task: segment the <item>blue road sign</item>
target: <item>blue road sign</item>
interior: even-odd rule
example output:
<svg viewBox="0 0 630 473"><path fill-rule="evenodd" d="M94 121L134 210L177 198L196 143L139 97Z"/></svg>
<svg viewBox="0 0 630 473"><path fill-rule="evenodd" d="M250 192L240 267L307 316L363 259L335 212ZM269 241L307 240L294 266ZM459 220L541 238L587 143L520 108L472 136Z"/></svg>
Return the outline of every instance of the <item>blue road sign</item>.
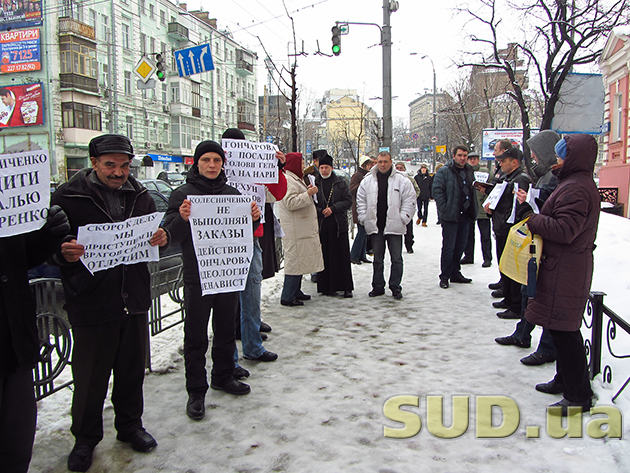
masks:
<svg viewBox="0 0 630 473"><path fill-rule="evenodd" d="M208 71L213 70L214 66L211 54L211 46L209 43L179 50L174 52L179 76L182 77L193 75Z"/></svg>
<svg viewBox="0 0 630 473"><path fill-rule="evenodd" d="M306 154L311 154L312 152L312 144L311 140L306 140Z"/></svg>
<svg viewBox="0 0 630 473"><path fill-rule="evenodd" d="M271 135L267 135L266 138L266 142L271 143L273 143L273 136Z"/></svg>

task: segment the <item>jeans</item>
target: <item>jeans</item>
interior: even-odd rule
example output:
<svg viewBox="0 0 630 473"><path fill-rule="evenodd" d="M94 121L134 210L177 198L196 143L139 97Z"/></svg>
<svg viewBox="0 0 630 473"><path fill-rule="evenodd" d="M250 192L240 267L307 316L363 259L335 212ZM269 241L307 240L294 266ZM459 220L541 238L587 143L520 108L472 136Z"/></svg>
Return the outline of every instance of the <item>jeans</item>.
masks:
<svg viewBox="0 0 630 473"><path fill-rule="evenodd" d="M261 312L260 308L261 296L262 268L262 250L259 244L258 238L255 238L253 254L246 283L245 289L239 293L241 311L240 315L241 337L244 357L249 358L257 358L262 355L265 351L262 345L262 339L259 331L261 323ZM238 358L238 348L235 349L235 362Z"/></svg>
<svg viewBox="0 0 630 473"><path fill-rule="evenodd" d="M282 292L281 296L281 300L288 302L292 302L297 299L301 292L302 275L286 275L285 273L284 283Z"/></svg>
<svg viewBox="0 0 630 473"><path fill-rule="evenodd" d="M390 234L386 235L381 231L371 235L374 254L372 287L376 290L385 290L384 269L385 243L389 250L391 262L391 266L389 282L389 287L392 292L400 292L402 289L400 284L402 279L403 271L402 244L403 236Z"/></svg>
<svg viewBox="0 0 630 473"><path fill-rule="evenodd" d="M528 299L526 293L527 286L522 285L521 290L522 295L521 310L521 319L518 323L512 336L517 340L526 344L531 342L531 333L534 329L535 325L527 321L524 316L526 309ZM543 328L542 335L536 352L542 355L546 355L556 357L556 352L551 335L548 329Z"/></svg>
<svg viewBox="0 0 630 473"><path fill-rule="evenodd" d="M441 221L442 229L442 234L443 240L441 254L441 269L440 280L449 279L453 276L460 274L461 270L460 260L466 245L468 237L469 221L467 217L460 215L457 222L445 221Z"/></svg>
<svg viewBox="0 0 630 473"><path fill-rule="evenodd" d="M428 213L429 199L425 199L419 198L417 199L418 215L418 219L423 221L423 223L427 223Z"/></svg>
<svg viewBox="0 0 630 473"><path fill-rule="evenodd" d="M367 235L365 231L365 227L361 224L357 224L357 233L354 240L353 245L350 252L350 257L351 261L361 261L366 259L367 245Z"/></svg>

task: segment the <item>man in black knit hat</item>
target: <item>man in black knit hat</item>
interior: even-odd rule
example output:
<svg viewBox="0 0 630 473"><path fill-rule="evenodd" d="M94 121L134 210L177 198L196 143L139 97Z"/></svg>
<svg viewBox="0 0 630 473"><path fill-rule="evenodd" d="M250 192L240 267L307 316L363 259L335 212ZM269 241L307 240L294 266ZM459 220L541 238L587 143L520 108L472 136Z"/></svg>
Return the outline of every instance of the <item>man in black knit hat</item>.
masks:
<svg viewBox="0 0 630 473"><path fill-rule="evenodd" d="M207 375L205 367L208 344L208 326L211 310L212 316L213 339L211 354L213 362L210 387L236 395L244 395L250 392L250 386L234 379L235 328L239 296L239 292L231 292L202 295L198 265L193 243L189 218L191 211L191 203L186 196L195 195L239 195L239 191L228 185L223 166L225 162L225 154L220 145L213 141L203 141L196 147L193 164L186 177L187 183L172 191L164 225L171 234L173 244L181 245L184 270L184 292L186 315L184 326L184 352L186 375L186 388L189 395L186 410L188 416L194 420L202 420L205 414L205 395L208 389ZM252 216L254 228L258 226L261 212L252 201Z"/></svg>

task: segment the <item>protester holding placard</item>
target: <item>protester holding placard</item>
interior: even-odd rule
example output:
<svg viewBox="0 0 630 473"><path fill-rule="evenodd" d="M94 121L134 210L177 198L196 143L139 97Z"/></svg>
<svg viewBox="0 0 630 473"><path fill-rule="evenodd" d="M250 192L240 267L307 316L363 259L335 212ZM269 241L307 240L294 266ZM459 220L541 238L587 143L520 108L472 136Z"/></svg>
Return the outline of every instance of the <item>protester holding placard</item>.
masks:
<svg viewBox="0 0 630 473"><path fill-rule="evenodd" d="M237 318L237 326L240 322L240 332L244 358L264 362L274 361L278 358L277 354L265 349L262 344L263 340L260 333L261 323L261 289L263 266L263 249L260 241L266 229L261 222L254 232L253 255L247 278L246 286L239 296L240 308L240 318ZM286 193L287 187L286 178L283 171L278 168L278 182L258 185L263 189L264 198L268 195L275 200L281 200ZM221 139L245 140L243 132L235 128L229 128L223 134ZM250 373L238 365L238 350L235 350L236 366L234 374L237 379L248 377ZM282 152L276 150L275 155L276 161L275 165L279 168L284 165L285 157ZM262 205L265 210L265 217L273 223L273 209L267 207L263 199ZM230 181L239 182L239 176L234 175ZM256 158L252 156L248 161L255 162ZM244 164L252 164L246 160ZM275 245L273 251L275 256Z"/></svg>
<svg viewBox="0 0 630 473"><path fill-rule="evenodd" d="M134 154L130 140L123 135L105 134L92 139L88 147L93 168L80 171L54 193L52 203L61 206L69 217L71 232L53 259L59 264L66 298L66 308L72 328L74 343L72 358L74 389L72 405L72 433L77 440L68 460L68 470L73 471L85 471L91 466L93 450L103 437L102 411L112 370L114 375L112 398L118 440L130 443L134 451L147 452L158 446L155 440L142 426L143 400L143 385L148 335L147 312L151 304L150 279L147 263L121 264L91 274L80 259L85 251L84 246L75 242L79 228L92 224L108 224L155 213L155 204L148 191L129 174L131 160ZM168 245L168 234L160 228L150 240L150 245L164 247Z"/></svg>
<svg viewBox="0 0 630 473"><path fill-rule="evenodd" d="M303 301L311 299L310 295L304 294L301 290L302 275L315 273L324 270L321 246L318 231L317 211L312 196L318 193L317 186L306 185L303 180L302 153L287 153L285 168L287 180L287 193L279 204L280 218L285 234L283 241L284 253L285 274L283 290L281 296L281 305L292 307L304 305Z"/></svg>
<svg viewBox="0 0 630 473"><path fill-rule="evenodd" d="M36 425L37 409L34 392L32 367L39 361L40 341L38 335L34 295L30 287L27 273L28 269L42 264L58 247L70 229L66 215L59 207L55 206L49 210L45 226L39 230L0 238L0 272L2 284L0 286L0 470L8 472L27 472L31 457Z"/></svg>
<svg viewBox="0 0 630 473"><path fill-rule="evenodd" d="M208 326L211 310L212 318L213 341L211 354L213 363L210 387L236 395L242 395L250 392L250 386L234 379L235 327L238 307L239 291L213 293L202 296L202 291L198 260L194 245L190 219L192 205L189 196L239 195L239 191L228 185L226 175L223 169L225 162L225 154L220 145L213 141L203 141L196 147L193 164L186 177L187 183L172 192L164 225L171 233L173 244L181 244L184 270L184 292L186 315L184 326L184 352L186 375L186 389L189 396L186 408L187 415L194 420L201 420L205 415L205 395L208 389L207 373L205 368L208 345ZM261 212L252 201L251 214L254 228L258 227Z"/></svg>

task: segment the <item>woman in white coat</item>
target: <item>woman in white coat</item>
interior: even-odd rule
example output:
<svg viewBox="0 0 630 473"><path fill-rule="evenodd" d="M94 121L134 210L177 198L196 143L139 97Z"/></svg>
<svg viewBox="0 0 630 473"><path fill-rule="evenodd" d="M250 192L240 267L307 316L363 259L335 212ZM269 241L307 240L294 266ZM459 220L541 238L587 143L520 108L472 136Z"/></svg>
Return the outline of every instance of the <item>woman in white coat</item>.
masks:
<svg viewBox="0 0 630 473"><path fill-rule="evenodd" d="M319 190L314 186L307 186L302 180L303 176L302 153L287 153L285 167L287 182L287 193L279 204L280 221L285 235L283 239L285 280L281 298L281 304L287 306L298 306L303 305L302 301L311 299L309 295L304 294L301 290L302 275L323 271L324 266L318 229L317 211L312 197Z"/></svg>

